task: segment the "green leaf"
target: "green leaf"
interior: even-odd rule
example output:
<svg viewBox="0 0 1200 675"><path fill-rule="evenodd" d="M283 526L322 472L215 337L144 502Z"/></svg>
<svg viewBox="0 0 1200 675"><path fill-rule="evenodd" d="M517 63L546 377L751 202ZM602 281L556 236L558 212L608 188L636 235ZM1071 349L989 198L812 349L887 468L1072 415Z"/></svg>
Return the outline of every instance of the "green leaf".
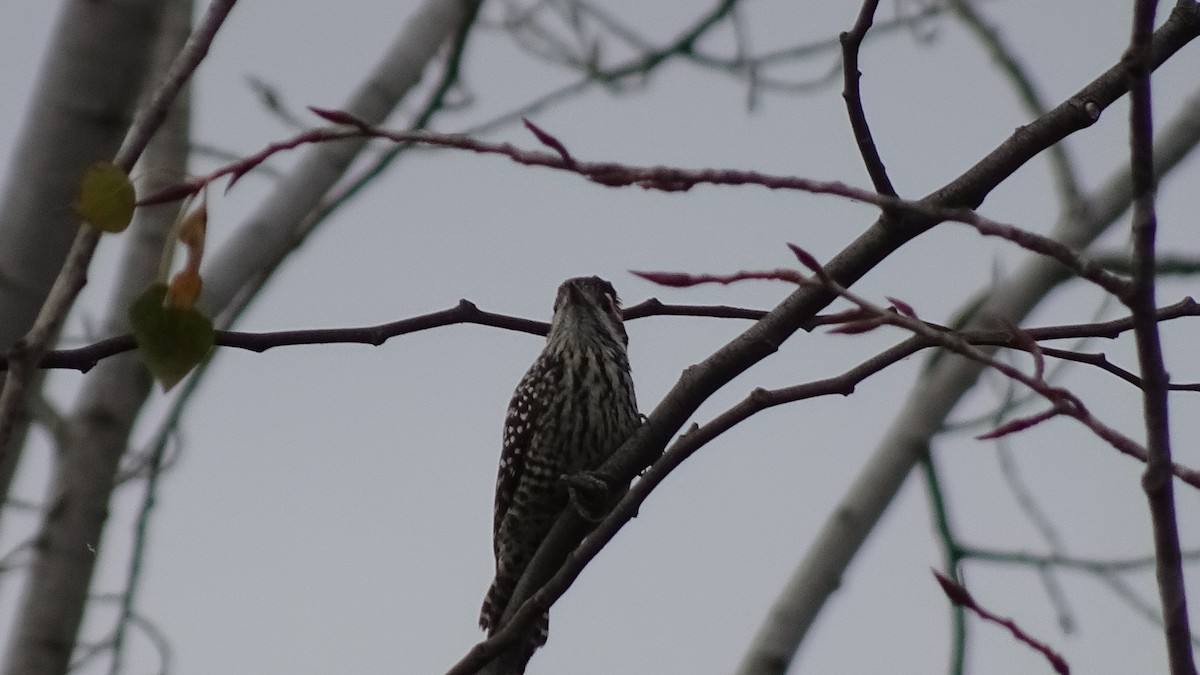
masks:
<svg viewBox="0 0 1200 675"><path fill-rule="evenodd" d="M82 182L76 207L77 212L81 218L96 228L105 232L120 232L127 228L133 216L136 200L135 188L124 170L109 162L100 162L91 166L86 172Z"/></svg>
<svg viewBox="0 0 1200 675"><path fill-rule="evenodd" d="M143 360L153 375L158 379L164 390L168 391L206 357L214 342L214 332L211 320L194 308L182 308L163 305L167 291L166 284L156 282L135 300L130 310L130 317L139 351Z"/></svg>

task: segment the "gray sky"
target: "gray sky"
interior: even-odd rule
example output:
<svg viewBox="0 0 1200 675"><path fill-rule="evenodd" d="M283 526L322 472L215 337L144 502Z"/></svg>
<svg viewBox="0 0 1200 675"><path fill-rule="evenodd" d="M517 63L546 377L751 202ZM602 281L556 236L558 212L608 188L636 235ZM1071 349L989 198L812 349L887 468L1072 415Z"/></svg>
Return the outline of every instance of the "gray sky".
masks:
<svg viewBox="0 0 1200 675"><path fill-rule="evenodd" d="M541 347L540 338L465 325L404 336L379 347L337 345L222 352L185 419L180 460L162 485L139 610L171 639L173 673L433 673L445 670L480 638L476 617L491 574L491 504L502 417L513 387ZM664 301L770 307L790 290L771 282L667 291L630 276L630 268L715 272L791 266L790 241L827 260L873 220L875 210L838 199L744 187L701 187L678 195L605 188L568 175L462 152L414 153L319 232L278 274L238 328L264 330L370 325L449 307L465 296L487 310L547 320L556 285L567 276L596 273L613 281L628 305L655 295ZM553 609L549 645L534 658L529 673L723 673L734 669L769 605L892 418L923 361L917 356L866 381L852 397L819 399L764 412L703 449L668 480ZM743 168L867 186L836 84L799 97L762 93L748 113L746 82L679 62L657 72L644 87L616 96L599 90L532 116L581 159L684 166ZM262 0L239 4L197 76L195 134L199 141L245 155L293 133L262 107L245 82L249 75L275 85L291 107L337 107L392 38L414 3ZM865 107L890 174L902 196L917 198L959 174L1027 119L978 44L954 21L944 18L870 42L861 61ZM928 570L942 564L922 483L914 476L843 582L793 667L793 673L943 672L950 650L949 608ZM1140 466L1060 419L1009 439L1022 474L1075 555L1114 558L1151 552ZM1077 628L1065 635L1034 571L971 563L966 578L977 600L1059 650L1079 673L1161 672L1166 667L1161 633L1090 576L1059 574ZM995 1L984 6L1055 105L1118 60L1129 35L1127 3ZM1023 259L1009 244L983 239L964 226L946 223L903 248L855 287L869 298L900 297L926 319L944 323L967 296ZM979 430L942 437L937 446L955 524L967 543L1006 550L1045 551L1000 475L995 444L971 440ZM486 30L473 39L464 68L475 106L439 119L438 131L458 131L501 113L573 78L520 54L503 34ZM642 411L649 411L684 370L746 327L744 321L651 318L629 323L631 357ZM758 386L784 386L836 374L904 337L889 330L855 337L800 334L701 408L695 420L704 422ZM0 152L8 156L58 3L14 0L0 25ZM748 3L747 29L757 50L816 41L851 27L858 4L764 2ZM1057 216L1046 164L1039 158L994 192L981 209L989 217L1045 233ZM1123 100L1068 145L1087 188L1094 187L1124 161L1127 121ZM1138 392L1108 375L1075 366L1064 378L1104 420L1140 439ZM1159 205L1162 249L1195 252L1197 161L1168 179ZM1049 672L1046 662L995 626L972 623L971 673ZM95 592L120 590L141 483L124 488L109 523ZM268 192L272 178L255 174L209 201L211 251ZM1195 44L1156 74L1155 115L1165 121L1197 82ZM654 9L624 1L610 7L659 41L672 36L708 3ZM1097 292L1075 283L1035 314L1029 325L1089 321L1102 308ZM120 239L106 240L71 328L76 339L99 314ZM1198 466L1196 399L1175 395L1172 412L1178 462ZM1166 328L1168 368L1177 381L1200 380L1183 324ZM1004 384L992 377L957 412L960 420L991 410ZM1177 492L1184 544L1194 546L1200 511L1194 490ZM36 499L45 479L46 450L23 468L17 495ZM133 638L129 673L153 672L157 659L145 638ZM67 406L82 375L60 372L51 378L51 394ZM1136 367L1127 342L1090 344L1127 368ZM816 78L837 60L831 51L787 72ZM87 636L104 635L114 614L101 604L88 616ZM1197 291L1193 280L1160 286L1160 305ZM141 419L138 440L151 436L165 407L162 396ZM1155 602L1152 571L1125 578L1146 601ZM491 137L538 148L527 131L512 125ZM6 529L6 551L35 521L23 516ZM18 583L0 581L0 610L16 605ZM703 44L714 50L729 49L723 32ZM1109 248L1124 244L1127 228L1105 238ZM218 163L198 157L193 169L208 172Z"/></svg>

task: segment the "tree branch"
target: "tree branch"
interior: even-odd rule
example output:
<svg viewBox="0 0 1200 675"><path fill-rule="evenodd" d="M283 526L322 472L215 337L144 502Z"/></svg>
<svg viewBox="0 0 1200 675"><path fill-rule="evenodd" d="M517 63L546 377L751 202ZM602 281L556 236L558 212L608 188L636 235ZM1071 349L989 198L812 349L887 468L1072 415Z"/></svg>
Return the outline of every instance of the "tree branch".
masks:
<svg viewBox="0 0 1200 675"><path fill-rule="evenodd" d="M761 675L783 673L830 594L838 587L849 565L919 459L930 438L941 430L949 413L976 382L982 368L973 362L946 358L930 364L835 509L826 520L766 616L739 669L740 675ZM954 182L932 195L929 200L975 200L986 194L992 179L1002 179L1029 157L1027 143L1042 149L1062 139L1056 128L1061 124L1087 124L1074 121L1098 111L1099 93L1115 86L1124 91L1129 84L1119 64L1043 117L1018 130L1010 139ZM1037 255L1026 260L1015 273L990 285L970 300L970 327L999 317L1016 324L1066 276L1064 268ZM1088 196L1085 208L1062 214L1053 238L1076 250L1083 250L1128 209L1132 192L1128 171L1118 171ZM1161 175L1170 171L1200 143L1200 92L1193 94L1160 139L1161 150L1156 146L1156 168ZM1156 33L1153 41L1156 64L1175 50L1176 29L1193 36L1200 22L1200 9L1194 3L1178 5L1171 16ZM876 233L885 242L890 233Z"/></svg>
<svg viewBox="0 0 1200 675"><path fill-rule="evenodd" d="M1130 121L1130 160L1134 189L1132 234L1134 269L1132 291L1127 301L1133 314L1138 358L1141 366L1148 460L1142 481L1149 503L1158 563L1156 569L1170 667L1173 675L1194 675L1196 671L1192 648L1175 504L1168 414L1167 377L1157 324L1152 317L1155 298L1156 184L1153 156L1153 124L1151 112L1151 44L1157 1L1137 0L1134 6L1131 43L1124 59L1131 84Z"/></svg>
<svg viewBox="0 0 1200 675"><path fill-rule="evenodd" d="M548 330L548 323L480 310L472 302L463 299L453 308L372 326L326 329L311 329L265 332L215 331L214 345L263 352L276 347L321 344L365 344L379 346L393 337L434 328L459 324L475 324L544 336ZM70 369L87 372L103 359L136 349L136 343L132 334L126 333L101 340L82 347L60 349L46 352L39 363L39 368ZM650 299L623 311L627 320L663 315L742 319L756 320L764 315L764 311L725 306L664 304L656 299ZM8 369L8 361L0 355L0 373Z"/></svg>
<svg viewBox="0 0 1200 675"><path fill-rule="evenodd" d="M1064 658L1047 645L1029 635L1012 620L1000 617L984 608L975 601L965 587L935 571L934 575L949 599L953 604L965 607L985 620L1007 628L1017 640L1027 645L1044 656L1056 672L1062 675L1068 675L1069 668Z"/></svg>
<svg viewBox="0 0 1200 675"><path fill-rule="evenodd" d="M703 426L694 425L681 437L636 481L614 509L586 539L563 559L557 573L540 589L529 588L525 576L514 597L528 592L530 599L519 607L510 603L503 629L474 647L448 671L448 675L463 675L476 672L522 636L524 631L563 594L582 570L636 513L651 493L665 478L699 449L754 414L778 405L831 394L848 395L854 392L856 385L875 373L925 348L945 345L930 335L917 334L863 362L841 375L777 390L756 389L740 403L728 409ZM1092 336L1114 337L1133 328L1132 317L1102 323L1034 328L1023 331L1036 339L1062 339ZM1025 342L1008 331L981 331L956 334L963 342L1025 348ZM578 531L586 533L589 525L571 512L559 520L547 541ZM1161 311L1160 321L1186 316L1200 316L1200 305L1188 299ZM1200 473L1186 467L1177 467L1180 477L1200 489ZM536 559L554 554L539 552Z"/></svg>
<svg viewBox="0 0 1200 675"><path fill-rule="evenodd" d="M770 354L834 297L826 288L801 287L760 321L698 365L691 366L647 418L645 424L600 469L617 484L627 483L655 461L675 433L712 393ZM1095 122L1100 111L1126 92L1128 84L1117 65L1066 102L1024 128L957 179L922 201L937 208L973 207L1021 165L1067 135ZM520 585L541 590L534 594L517 589L508 608L521 607L531 596L552 591L561 595L582 569L580 562L596 551L637 512L631 501L632 490L580 546L582 533L569 522L575 515L571 509L562 516L529 565ZM901 246L936 223L911 216L898 222L875 223L825 266L829 276L844 286L852 283ZM1160 63L1200 33L1200 12L1179 11L1155 34L1156 60ZM536 611L525 607L519 613L532 618ZM569 560L561 569L558 561Z"/></svg>
<svg viewBox="0 0 1200 675"><path fill-rule="evenodd" d="M871 27L878 4L878 0L865 0L861 8L855 24L851 30L840 35L843 55L843 74L844 82L843 97L846 103L849 120L861 155L876 192L889 196L897 196L875 144L863 107L860 87L861 73L857 64L862 43Z"/></svg>

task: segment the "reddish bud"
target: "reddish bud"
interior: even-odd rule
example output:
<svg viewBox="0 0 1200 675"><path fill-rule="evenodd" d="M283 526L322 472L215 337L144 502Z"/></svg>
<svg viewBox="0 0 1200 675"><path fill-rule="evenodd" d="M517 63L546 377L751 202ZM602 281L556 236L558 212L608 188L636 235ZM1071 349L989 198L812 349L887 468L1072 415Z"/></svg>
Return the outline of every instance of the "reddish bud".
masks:
<svg viewBox="0 0 1200 675"><path fill-rule="evenodd" d="M563 160L569 166L574 166L576 162L562 143L556 138L542 129L526 118L522 118L524 126L543 144L557 152Z"/></svg>
<svg viewBox="0 0 1200 675"><path fill-rule="evenodd" d="M819 275L823 275L823 269L817 259L805 250L795 244L789 243L787 245L792 252L801 264Z"/></svg>
<svg viewBox="0 0 1200 675"><path fill-rule="evenodd" d="M644 272L631 270L630 272L635 275L653 283L670 287L688 287L696 285L701 282L691 275L686 273L664 272Z"/></svg>
<svg viewBox="0 0 1200 675"><path fill-rule="evenodd" d="M893 308L897 310L901 314L913 318L918 318L916 313L910 305L898 299L889 296L885 296Z"/></svg>
<svg viewBox="0 0 1200 675"><path fill-rule="evenodd" d="M369 129L371 125L359 118L347 112L339 110L321 108L309 105L308 109L319 117L334 124L339 124L356 127L365 130Z"/></svg>
<svg viewBox="0 0 1200 675"><path fill-rule="evenodd" d="M931 570L943 591L951 602L956 605L970 608L975 606L975 602L967 590L962 586L956 582L935 570Z"/></svg>

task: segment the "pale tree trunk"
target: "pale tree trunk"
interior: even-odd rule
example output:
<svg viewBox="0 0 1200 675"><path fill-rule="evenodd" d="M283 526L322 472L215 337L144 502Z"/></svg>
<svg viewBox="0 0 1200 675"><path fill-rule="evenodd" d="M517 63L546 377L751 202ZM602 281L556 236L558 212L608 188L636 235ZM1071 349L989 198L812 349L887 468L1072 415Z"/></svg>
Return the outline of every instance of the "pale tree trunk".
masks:
<svg viewBox="0 0 1200 675"><path fill-rule="evenodd" d="M135 354L124 354L102 361L87 378L79 409L57 436L61 460L55 468L49 503L39 536L38 554L31 568L18 616L17 627L7 658L5 672L13 674L62 673L69 667L97 556L115 471L137 412L150 389L151 379ZM98 329L104 335L128 332L127 308L135 296L156 278L160 254L178 209L170 205L139 209L125 236L125 250L107 315ZM189 138L189 98L185 89L139 163L139 190L153 190L185 175ZM152 83L164 74L190 33L192 0L173 0L162 4L161 26L142 32L159 36L152 53L153 67L147 80ZM72 233L77 223L73 221L64 230Z"/></svg>
<svg viewBox="0 0 1200 675"><path fill-rule="evenodd" d="M63 12L51 37L39 81L12 156L8 182L0 199L0 349L7 350L32 324L57 275L78 228L78 219L71 208L84 170L92 163L114 156L130 124L147 68L150 49L162 12L162 2L155 0L122 0L118 2L63 2ZM0 501L6 496L23 446L24 432L18 428L0 466Z"/></svg>
<svg viewBox="0 0 1200 675"><path fill-rule="evenodd" d="M134 354L128 354L103 360L88 377L62 436L47 511L17 619L17 629L7 657L5 673L12 675L57 674L67 671L86 602L116 475L134 423L151 390L150 378ZM223 323L231 322L246 297L253 294L296 244L295 232L329 189L334 186L366 143L352 141L315 146L207 267L205 275L205 304L215 314L232 306ZM415 11L377 67L357 89L343 109L370 123L381 123L415 86L444 43L473 19L479 3L473 0L428 0ZM118 281L102 330L105 335L128 332L127 312L132 299L153 281L174 214L168 207L139 210L138 221L128 233L122 278ZM143 195L178 177L184 166L187 145L186 116L176 117L171 132L155 141L166 163L143 172L149 180L139 188ZM181 1L172 11L172 27L191 14L190 3ZM64 229L72 235L76 225L73 218ZM110 157L120 138L106 151ZM73 195L79 175L69 187Z"/></svg>

